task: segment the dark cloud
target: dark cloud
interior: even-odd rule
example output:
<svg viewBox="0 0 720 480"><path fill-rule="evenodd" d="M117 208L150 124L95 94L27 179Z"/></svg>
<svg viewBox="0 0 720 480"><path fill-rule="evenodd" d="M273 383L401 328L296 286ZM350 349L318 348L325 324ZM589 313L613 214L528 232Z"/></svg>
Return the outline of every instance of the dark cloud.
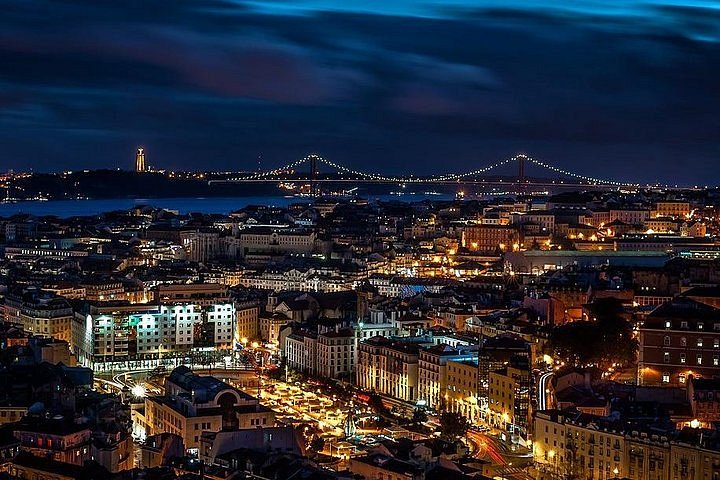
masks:
<svg viewBox="0 0 720 480"><path fill-rule="evenodd" d="M717 80L720 59L720 14L710 3L580 2L498 1L472 2L460 0L421 2L407 0L365 1L299 0L295 2L196 0L75 1L65 0L17 0L5 2L0 22L0 135L6 168L60 169L131 165L135 145L145 144L152 164L176 168L252 169L260 153L268 164L283 164L310 151L320 152L342 163L377 170L419 173L468 170L523 150L549 162L590 175L627 179L696 182L718 177L720 91Z"/></svg>

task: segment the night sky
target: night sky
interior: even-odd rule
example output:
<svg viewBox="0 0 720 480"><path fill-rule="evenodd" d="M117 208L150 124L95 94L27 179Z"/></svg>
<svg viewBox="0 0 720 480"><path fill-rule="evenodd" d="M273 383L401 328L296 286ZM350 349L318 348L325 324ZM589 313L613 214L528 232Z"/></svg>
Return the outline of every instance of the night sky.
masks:
<svg viewBox="0 0 720 480"><path fill-rule="evenodd" d="M133 168L135 146L144 144L151 166L181 169L254 169L261 154L264 167L283 165L314 151L351 167L393 173L439 173L470 170L522 151L553 164L588 175L628 180L720 184L720 8L716 1L554 0L360 0L250 1L186 0L62 1L8 0L0 2L0 169L51 171L85 168Z"/></svg>

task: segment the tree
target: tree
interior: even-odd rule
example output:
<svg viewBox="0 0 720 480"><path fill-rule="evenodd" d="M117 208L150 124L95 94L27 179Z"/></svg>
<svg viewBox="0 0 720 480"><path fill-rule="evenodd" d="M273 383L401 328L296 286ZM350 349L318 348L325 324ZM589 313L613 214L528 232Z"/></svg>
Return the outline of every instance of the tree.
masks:
<svg viewBox="0 0 720 480"><path fill-rule="evenodd" d="M428 416L424 409L419 408L415 408L413 412L412 423L416 424L420 424L425 422L428 420Z"/></svg>
<svg viewBox="0 0 720 480"><path fill-rule="evenodd" d="M324 449L325 443L325 439L321 437L316 435L317 436L314 436L309 445L310 449L316 452L320 452Z"/></svg>
<svg viewBox="0 0 720 480"><path fill-rule="evenodd" d="M464 436L469 427L467 419L458 413L445 411L440 415L440 422L441 436L450 441L454 441L458 438Z"/></svg>
<svg viewBox="0 0 720 480"><path fill-rule="evenodd" d="M368 406L372 409L375 414L379 416L385 416L389 414L389 412L387 408L384 404L380 395L375 392L371 392L369 396L368 402Z"/></svg>
<svg viewBox="0 0 720 480"><path fill-rule="evenodd" d="M567 250L576 250L576 247L573 241L566 236L560 236L554 235L552 238L552 243L556 249Z"/></svg>
<svg viewBox="0 0 720 480"><path fill-rule="evenodd" d="M552 331L551 340L552 345L557 354L571 364L576 365L586 365L595 364L604 369L615 363L626 365L635 363L638 346L638 341L634 338L631 324L622 317L622 304L618 299L609 298L599 300L592 304L592 319L587 321L580 321L566 324L556 328Z"/></svg>

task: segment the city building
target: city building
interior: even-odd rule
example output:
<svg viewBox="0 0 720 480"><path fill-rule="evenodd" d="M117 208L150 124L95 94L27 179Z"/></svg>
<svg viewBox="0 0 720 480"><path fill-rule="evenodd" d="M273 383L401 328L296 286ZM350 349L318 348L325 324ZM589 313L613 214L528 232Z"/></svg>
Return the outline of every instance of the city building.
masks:
<svg viewBox="0 0 720 480"><path fill-rule="evenodd" d="M691 206L689 202L685 201L669 201L659 201L655 203L653 212L655 217L664 217L679 218L683 219L690 216L691 210Z"/></svg>
<svg viewBox="0 0 720 480"><path fill-rule="evenodd" d="M414 402L418 400L418 370L419 354L422 344L427 343L425 339L409 338L395 341L384 337L373 337L358 344L358 358L356 370L357 385L364 390L377 392L403 401Z"/></svg>
<svg viewBox="0 0 720 480"><path fill-rule="evenodd" d="M317 336L317 371L318 375L324 378L352 380L355 371L357 338L356 333L353 329L339 329L335 331L328 331Z"/></svg>
<svg viewBox="0 0 720 480"><path fill-rule="evenodd" d="M235 309L236 320L235 329L235 342L240 344L260 338L259 311L259 306L257 302L253 301L235 302Z"/></svg>
<svg viewBox="0 0 720 480"><path fill-rule="evenodd" d="M291 333L285 337L284 354L288 368L304 373L316 375L318 369L317 340L317 334L303 331L299 331Z"/></svg>
<svg viewBox="0 0 720 480"><path fill-rule="evenodd" d="M635 421L628 422L616 417L600 417L581 413L552 410L536 412L534 424L533 456L539 471L555 477L587 478L601 480L624 478L631 480L693 480L712 479L720 474L720 442L717 431L698 428L687 428L676 430L660 425L654 426Z"/></svg>
<svg viewBox="0 0 720 480"><path fill-rule="evenodd" d="M233 342L236 319L235 306L231 303L202 306L193 304L155 305L109 304L89 305L76 313L72 323L71 345L79 363L97 368L112 368L110 364L127 362L139 368L155 365L160 359L185 355L195 348L221 350L229 350L234 348Z"/></svg>
<svg viewBox="0 0 720 480"><path fill-rule="evenodd" d="M423 402L427 408L439 411L447 407L446 396L448 392L448 361L471 360L475 355L464 350L459 350L443 342L434 346L420 350L418 360L418 401ZM473 395L477 395L477 388Z"/></svg>
<svg viewBox="0 0 720 480"><path fill-rule="evenodd" d="M197 283L183 284L177 283L175 284L166 284L157 286L155 296L157 301L162 304L192 304L198 306L209 306L214 304L227 303L230 301L228 286L218 283Z"/></svg>
<svg viewBox="0 0 720 480"><path fill-rule="evenodd" d="M458 413L465 417L472 424L478 424L482 415L481 408L482 404L478 397L479 386L478 379L479 370L477 358L466 359L448 360L446 368L447 374L445 400L448 411Z"/></svg>
<svg viewBox="0 0 720 480"><path fill-rule="evenodd" d="M186 253L187 259L193 262L202 263L206 263L216 259L219 256L223 255L221 249L220 236L218 231L207 229L202 230L188 231L181 232L180 239L181 244Z"/></svg>
<svg viewBox="0 0 720 480"><path fill-rule="evenodd" d="M49 292L45 292L33 287L23 287L6 294L4 307L6 321L20 325L25 332L35 335L54 339L70 343L72 338L73 309L67 299Z"/></svg>
<svg viewBox="0 0 720 480"><path fill-rule="evenodd" d="M462 235L462 246L471 251L492 254L509 249L512 249L514 245L519 245L521 243L520 232L516 226L506 225L493 225L484 224L480 225L470 225L463 228Z"/></svg>
<svg viewBox="0 0 720 480"><path fill-rule="evenodd" d="M95 431L88 424L78 423L61 415L48 420L34 416L25 417L14 429L14 434L20 443L20 450L31 454L36 457L47 458L66 464L81 466L87 461L94 460L101 464L111 472L116 472L129 469L133 466L132 449L132 439L126 432L118 431L111 433Z"/></svg>
<svg viewBox="0 0 720 480"><path fill-rule="evenodd" d="M489 373L489 388L488 401L489 423L497 428L513 433L526 434L530 421L530 384L531 374L527 356L513 356L505 367Z"/></svg>
<svg viewBox="0 0 720 480"><path fill-rule="evenodd" d="M241 391L214 377L195 374L189 368L182 366L174 369L165 381L165 394L161 396L150 396L145 399L145 413L144 424L147 435L156 435L162 433L171 433L182 437L184 447L191 451L197 451L203 432L215 432L274 425L275 419L274 412L260 405L258 399Z"/></svg>
<svg viewBox="0 0 720 480"><path fill-rule="evenodd" d="M675 297L674 299L659 306L646 316L639 330L638 383L644 385L685 386L691 376L695 378L713 378L720 374L720 309L685 297Z"/></svg>

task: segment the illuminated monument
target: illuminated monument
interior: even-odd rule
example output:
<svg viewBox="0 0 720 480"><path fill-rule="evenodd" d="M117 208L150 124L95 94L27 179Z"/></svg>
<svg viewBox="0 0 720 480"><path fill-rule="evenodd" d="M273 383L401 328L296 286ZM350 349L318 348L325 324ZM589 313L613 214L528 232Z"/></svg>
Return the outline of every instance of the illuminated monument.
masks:
<svg viewBox="0 0 720 480"><path fill-rule="evenodd" d="M146 166L144 148L140 147L139 146L136 152L136 171L139 172L145 172L146 170Z"/></svg>

